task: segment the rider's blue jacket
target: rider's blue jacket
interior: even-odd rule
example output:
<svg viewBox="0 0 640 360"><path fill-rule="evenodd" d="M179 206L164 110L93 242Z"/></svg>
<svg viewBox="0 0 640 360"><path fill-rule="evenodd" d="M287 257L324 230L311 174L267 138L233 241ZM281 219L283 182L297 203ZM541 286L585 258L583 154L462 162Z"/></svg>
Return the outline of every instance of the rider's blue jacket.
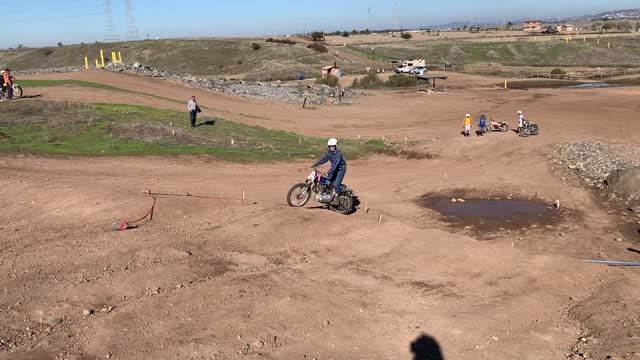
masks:
<svg viewBox="0 0 640 360"><path fill-rule="evenodd" d="M486 126L486 119L485 117L481 117L479 121L479 127L483 128L484 127Z"/></svg>
<svg viewBox="0 0 640 360"><path fill-rule="evenodd" d="M327 175L331 179L335 173L338 169L342 167L346 167L346 161L343 156L340 150L336 149L333 153L328 149L324 157L314 164L314 166L319 166L327 162L331 162L331 167Z"/></svg>

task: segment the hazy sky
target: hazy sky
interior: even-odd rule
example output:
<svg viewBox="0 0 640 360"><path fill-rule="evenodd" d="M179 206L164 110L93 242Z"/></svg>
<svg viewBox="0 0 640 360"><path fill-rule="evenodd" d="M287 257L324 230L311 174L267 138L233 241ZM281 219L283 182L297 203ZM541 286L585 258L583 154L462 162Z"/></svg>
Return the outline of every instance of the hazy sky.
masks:
<svg viewBox="0 0 640 360"><path fill-rule="evenodd" d="M284 34L315 30L329 31L371 28L392 28L394 3L398 2L400 22L404 28L458 21L491 22L501 23L503 18L510 19L540 16L544 18L588 14L609 10L640 7L639 0L562 0L552 1L510 0L462 0L440 1L418 0L372 0L326 1L298 0L294 1L274 0L252 0L236 1L202 0L180 1L158 0L132 0L136 23L142 38L151 37L214 36L242 36ZM27 46L55 45L59 41L66 44L84 42L104 41L105 34L104 0L14 0L3 3L2 34L0 38L0 48L14 47L21 43ZM126 39L125 0L112 0L114 21L121 39Z"/></svg>

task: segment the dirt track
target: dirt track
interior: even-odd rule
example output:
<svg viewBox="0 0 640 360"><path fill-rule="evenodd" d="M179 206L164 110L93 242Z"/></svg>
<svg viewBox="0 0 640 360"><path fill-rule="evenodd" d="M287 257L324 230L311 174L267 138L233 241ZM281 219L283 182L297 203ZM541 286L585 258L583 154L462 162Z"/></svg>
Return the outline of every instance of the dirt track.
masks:
<svg viewBox="0 0 640 360"><path fill-rule="evenodd" d="M587 139L637 143L638 88L508 91L481 87L494 80L476 77L452 77L451 86L472 88L434 96L405 92L376 92L350 106L300 110L288 105L258 103L150 79L99 72L40 76L93 81L177 99L195 94L210 115L312 135L397 137L434 140L428 149L441 155L435 160L404 160L382 157L350 162L346 181L372 210L342 217L322 209L292 209L283 205L288 187L306 176L305 162L239 166L201 157L177 158L53 158L10 156L0 157L0 237L3 246L0 255L0 359L138 359L230 359L241 358L312 359L428 359L429 336L437 340L445 359L562 359L578 342L588 346L592 359L635 359L640 348L639 279L636 269L607 268L581 263L586 258L637 260L637 238L618 243L617 215L607 213L588 190L552 176L545 154L552 144ZM479 242L470 230L440 222L438 215L417 205L416 199L425 193L449 194L458 189L499 192L506 196L539 198L550 204L558 198L574 215L556 226L499 231L495 240ZM466 139L458 136L465 111L512 121L519 108L542 127L542 135L522 140L511 133ZM79 88L36 89L44 98L127 103L181 109L181 104L137 95ZM114 221L134 218L147 212L151 199L142 193L144 188L165 192L201 194L223 199L212 200L183 197L159 197L154 221L138 229L120 233L108 231ZM243 188L248 196L243 205L239 198ZM93 315L83 316L84 309L96 310Z"/></svg>

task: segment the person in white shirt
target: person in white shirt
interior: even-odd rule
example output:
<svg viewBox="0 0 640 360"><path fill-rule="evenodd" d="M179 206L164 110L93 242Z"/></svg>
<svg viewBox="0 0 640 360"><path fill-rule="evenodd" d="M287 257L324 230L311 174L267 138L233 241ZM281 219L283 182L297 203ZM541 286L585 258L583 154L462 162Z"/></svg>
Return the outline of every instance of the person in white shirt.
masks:
<svg viewBox="0 0 640 360"><path fill-rule="evenodd" d="M190 100L188 101L188 105L187 107L190 114L191 127L196 127L196 123L197 115L201 110L197 104L195 96L192 96Z"/></svg>
<svg viewBox="0 0 640 360"><path fill-rule="evenodd" d="M523 115L523 112L519 110L517 113L518 115L518 133L519 135L521 133L521 129L524 127L524 123L525 119Z"/></svg>

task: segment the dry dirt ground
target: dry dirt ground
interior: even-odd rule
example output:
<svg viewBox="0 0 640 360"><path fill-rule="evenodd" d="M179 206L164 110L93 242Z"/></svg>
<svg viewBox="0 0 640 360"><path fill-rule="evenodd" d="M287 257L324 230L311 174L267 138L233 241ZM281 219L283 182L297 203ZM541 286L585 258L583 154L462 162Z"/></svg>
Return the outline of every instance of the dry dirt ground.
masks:
<svg viewBox="0 0 640 360"><path fill-rule="evenodd" d="M355 100L353 105L302 110L292 105L262 103L184 87L165 81L101 72L39 76L93 81L182 100L194 93L210 115L312 135L344 137L357 135L418 140L438 157L427 161L382 157L350 161L346 180L363 202L356 214L344 217L321 208L293 209L284 205L287 188L306 177L309 163L229 164L206 157L138 158L37 157L5 154L0 159L0 359L351 359L564 359L567 354L582 353L593 359L640 359L640 275L635 268L611 268L586 264L581 259L640 260L638 238L628 237L617 243L621 215L608 211L591 191L554 176L545 155L553 144L581 140L606 140L634 144L640 136L636 121L640 88L507 91L485 86L497 82L488 78L454 75L449 94L427 95L413 91L379 92ZM447 197L461 193L537 199L547 204L562 200L561 220L516 229L506 221L493 227L491 241L473 228L448 223L416 200L429 192ZM483 114L512 122L518 108L541 126L541 136L523 139L510 132L470 138L459 136L464 113ZM138 104L181 110L185 105L148 97L98 90L65 87L30 89L44 98ZM113 221L140 217L151 207L151 198L142 192L146 188L159 192L205 195L213 198L159 197L152 222L122 233L109 230Z"/></svg>

